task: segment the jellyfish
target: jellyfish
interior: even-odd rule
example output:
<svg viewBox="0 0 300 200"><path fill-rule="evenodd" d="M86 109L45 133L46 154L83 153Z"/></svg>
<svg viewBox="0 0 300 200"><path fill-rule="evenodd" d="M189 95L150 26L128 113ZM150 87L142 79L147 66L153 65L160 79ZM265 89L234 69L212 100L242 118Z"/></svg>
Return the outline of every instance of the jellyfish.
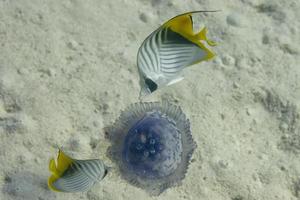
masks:
<svg viewBox="0 0 300 200"><path fill-rule="evenodd" d="M108 130L107 135L111 143L108 153L109 157L115 162L118 167L122 177L131 184L145 190L151 195L156 196L171 187L180 185L185 176L191 157L196 146L191 134L189 121L179 106L174 105L167 102L151 102L143 103L141 102L133 104L123 111L112 127Z"/></svg>

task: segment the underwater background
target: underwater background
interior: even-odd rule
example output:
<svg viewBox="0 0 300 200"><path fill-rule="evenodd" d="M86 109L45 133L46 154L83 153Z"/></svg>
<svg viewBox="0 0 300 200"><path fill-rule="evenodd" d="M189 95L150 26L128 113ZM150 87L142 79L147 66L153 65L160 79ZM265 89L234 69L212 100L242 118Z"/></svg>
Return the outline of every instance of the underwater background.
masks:
<svg viewBox="0 0 300 200"><path fill-rule="evenodd" d="M192 200L196 199L215 200L300 200L300 14L300 0L225 0L113 0L65 0L61 1L31 0L0 0L0 200L20 199L37 200L77 200L81 199L96 200L141 199ZM219 44L213 48L216 56L213 60L194 65L184 70L185 79L173 85L165 87L147 97L142 101L167 101L180 107L190 121L191 132L197 146L193 154L185 177L180 186L169 188L158 196L153 197L140 188L134 186L121 178L115 163L106 154L111 144L106 137L106 131L119 116L121 111L133 103L139 102L140 87L138 70L136 64L138 48L148 35L167 20L179 14L196 10L222 10L218 12L201 14L195 22L200 26L207 26L208 36ZM105 178L88 192L80 193L57 193L48 189L47 180L50 174L48 168L50 158L54 157L60 147L76 158L100 158L112 169Z"/></svg>

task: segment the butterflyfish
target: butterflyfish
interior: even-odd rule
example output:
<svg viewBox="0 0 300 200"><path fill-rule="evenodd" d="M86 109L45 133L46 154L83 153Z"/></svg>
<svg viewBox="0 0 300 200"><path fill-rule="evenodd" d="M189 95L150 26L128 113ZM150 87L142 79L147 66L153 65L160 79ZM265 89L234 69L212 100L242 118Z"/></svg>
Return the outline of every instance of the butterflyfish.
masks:
<svg viewBox="0 0 300 200"><path fill-rule="evenodd" d="M88 191L95 183L100 181L106 176L108 171L108 167L99 159L87 160L77 160L70 157L60 150L59 150L57 159L51 159L49 165L49 169L52 174L48 180L48 187L52 190L58 192L81 192Z"/></svg>
<svg viewBox="0 0 300 200"><path fill-rule="evenodd" d="M141 98L153 92L162 87L170 85L182 80L184 78L181 74L183 68L200 62L212 59L216 55L205 45L212 46L216 46L215 42L208 39L206 35L207 33L207 28L205 27L197 33L194 33L193 26L193 19L192 15L195 13L206 12L217 12L215 11L195 11L182 14L175 17L166 22L147 37L143 42L138 51L137 58L137 64L139 72L141 89L140 94L140 98Z"/></svg>

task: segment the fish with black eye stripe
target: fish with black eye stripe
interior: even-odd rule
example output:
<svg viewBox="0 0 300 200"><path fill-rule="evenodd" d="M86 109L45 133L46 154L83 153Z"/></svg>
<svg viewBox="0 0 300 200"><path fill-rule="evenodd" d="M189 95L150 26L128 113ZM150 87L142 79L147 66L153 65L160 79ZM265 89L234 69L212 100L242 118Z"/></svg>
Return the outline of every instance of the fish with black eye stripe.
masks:
<svg viewBox="0 0 300 200"><path fill-rule="evenodd" d="M77 160L70 157L60 150L59 151L56 161L53 159L50 160L49 167L50 172L52 173L48 180L48 187L52 190L58 192L82 192L87 191L96 183L100 181L107 175L109 167L104 164L102 160L97 159L85 160Z"/></svg>
<svg viewBox="0 0 300 200"><path fill-rule="evenodd" d="M215 46L216 43L206 38L207 28L205 27L197 33L193 33L193 19L192 14L204 12L217 12L215 11L193 11L195 12L190 12L179 15L169 20L149 35L143 42L138 51L137 58L137 65L139 70L141 91L140 92L140 99L152 93L158 89L175 83L180 81L184 78L181 73L184 68L194 64L212 59L215 55L212 51L205 46L206 43L210 46Z"/></svg>

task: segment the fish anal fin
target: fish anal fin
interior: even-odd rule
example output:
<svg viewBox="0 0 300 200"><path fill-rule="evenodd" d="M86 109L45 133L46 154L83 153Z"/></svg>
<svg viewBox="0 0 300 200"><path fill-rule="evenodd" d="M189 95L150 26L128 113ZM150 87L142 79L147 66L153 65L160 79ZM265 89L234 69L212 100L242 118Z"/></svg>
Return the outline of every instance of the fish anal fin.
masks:
<svg viewBox="0 0 300 200"><path fill-rule="evenodd" d="M55 175L53 175L49 177L48 180L48 187L52 190L56 192L62 192L60 190L56 189L53 185L53 183L60 177L56 177Z"/></svg>
<svg viewBox="0 0 300 200"><path fill-rule="evenodd" d="M206 60L209 60L213 58L214 56L215 58L215 53L211 52L213 51L208 50L207 53Z"/></svg>
<svg viewBox="0 0 300 200"><path fill-rule="evenodd" d="M206 54L204 57L198 60L191 64L192 65L199 63L203 61L207 61L215 57L215 53L208 49L202 44L200 44L204 47L201 47L205 50Z"/></svg>

